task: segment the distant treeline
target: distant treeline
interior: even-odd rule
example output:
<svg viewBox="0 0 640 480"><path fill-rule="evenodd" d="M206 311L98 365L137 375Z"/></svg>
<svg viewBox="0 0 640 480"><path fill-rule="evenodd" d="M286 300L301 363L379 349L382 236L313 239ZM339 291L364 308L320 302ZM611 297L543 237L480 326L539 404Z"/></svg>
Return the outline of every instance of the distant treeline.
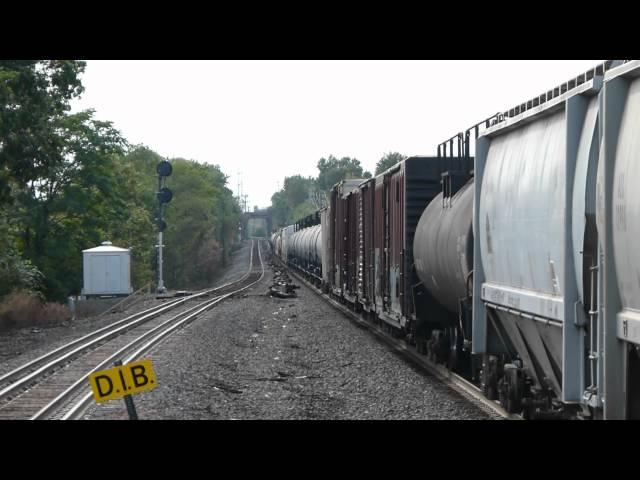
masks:
<svg viewBox="0 0 640 480"><path fill-rule="evenodd" d="M363 171L360 161L354 158L346 157L339 159L331 155L327 158L322 158L318 161L317 166L319 173L317 177L303 177L299 175L285 178L281 189L272 195L271 199L272 203L271 208L275 227L288 225L326 206L328 192L332 186L344 179L364 179L371 178L372 174L368 171ZM375 176L379 174L405 158L401 153L394 152L385 154L376 164Z"/></svg>
<svg viewBox="0 0 640 480"><path fill-rule="evenodd" d="M157 237L156 165L163 158L147 147L130 145L110 122L97 120L92 110L71 114L69 102L84 91L79 76L85 70L85 61L0 61L0 299L15 290L35 293L43 299L63 301L68 295L79 294L82 286L82 250L100 245L102 241L109 240L115 245L132 249L132 286L138 288L154 280ZM174 195L165 212L165 283L170 288L193 288L206 285L229 254L237 235L240 209L220 167L180 158L170 159L174 172L166 181Z"/></svg>

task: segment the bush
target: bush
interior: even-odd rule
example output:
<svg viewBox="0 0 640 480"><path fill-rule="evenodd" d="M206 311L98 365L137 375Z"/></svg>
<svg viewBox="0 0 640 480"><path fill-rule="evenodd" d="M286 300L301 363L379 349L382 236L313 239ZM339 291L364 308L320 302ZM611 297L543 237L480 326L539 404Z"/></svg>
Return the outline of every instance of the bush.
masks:
<svg viewBox="0 0 640 480"><path fill-rule="evenodd" d="M11 249L0 254L0 296L5 295L15 289L21 288L32 291L36 291L41 289L43 280L43 274L28 260L23 259Z"/></svg>
<svg viewBox="0 0 640 480"><path fill-rule="evenodd" d="M7 330L13 328L22 328L30 326L35 326L42 327L53 326L71 318L71 314L69 310L66 306L56 303L43 303L38 296L30 293L22 292L13 292L5 297L0 305L0 330Z"/></svg>
<svg viewBox="0 0 640 480"><path fill-rule="evenodd" d="M53 325L61 323L70 319L71 317L71 313L68 307L59 303L52 302L48 302L42 306L39 323Z"/></svg>

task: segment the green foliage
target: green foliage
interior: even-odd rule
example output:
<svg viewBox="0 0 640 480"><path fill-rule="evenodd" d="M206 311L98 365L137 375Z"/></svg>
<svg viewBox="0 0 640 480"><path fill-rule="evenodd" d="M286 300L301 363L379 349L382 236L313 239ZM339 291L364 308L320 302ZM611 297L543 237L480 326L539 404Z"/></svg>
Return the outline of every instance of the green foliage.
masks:
<svg viewBox="0 0 640 480"><path fill-rule="evenodd" d="M313 213L317 210L310 202L303 202L294 208L289 216L287 224L291 224Z"/></svg>
<svg viewBox="0 0 640 480"><path fill-rule="evenodd" d="M4 253L0 261L0 296L4 296L12 291L17 289L32 292L38 292L41 286L43 275L29 260L23 259L13 250Z"/></svg>
<svg viewBox="0 0 640 480"><path fill-rule="evenodd" d="M286 177L284 181L284 189L286 196L287 205L292 208L303 202L308 198L310 189L312 189L314 184L314 178L305 178L299 175L290 177Z"/></svg>
<svg viewBox="0 0 640 480"><path fill-rule="evenodd" d="M0 202L12 200L11 189L15 182L19 186L27 182L36 180L58 166L64 161L65 127L66 113L69 109L69 101L83 91L78 75L84 71L85 62L52 60L44 61L2 60L0 67Z"/></svg>
<svg viewBox="0 0 640 480"><path fill-rule="evenodd" d="M272 206L271 204L270 210L272 215L273 223L274 227L285 226L290 212L290 208L287 202L286 190L282 189L274 193L271 198Z"/></svg>
<svg viewBox="0 0 640 480"><path fill-rule="evenodd" d="M240 209L231 192L226 186L227 178L218 166L203 164L194 161L179 158L170 160L174 171L165 181L174 194L171 202L164 207L164 218L168 227L163 236L164 252L164 272L165 284L170 288L194 288L209 285L218 270L228 260L235 237L240 217ZM140 195L130 213L129 222L120 229L126 233L121 244L132 248L133 280L138 287L156 279L157 265L156 249L151 247L157 243L157 229L154 219L158 217L158 205L155 194L158 187L158 180L155 172L156 164L165 159L145 146L137 146L126 155L125 160L133 170L127 175L138 183L127 188L132 192L137 191Z"/></svg>
<svg viewBox="0 0 640 480"><path fill-rule="evenodd" d="M382 173L392 166L405 159L407 157L397 152L389 152L382 157L377 163L376 166L375 175Z"/></svg>
<svg viewBox="0 0 640 480"><path fill-rule="evenodd" d="M274 226L282 226L293 222L299 219L296 215L302 211L315 211L310 199L312 198L317 190L317 181L311 177L304 177L297 175L290 177L285 177L283 188L272 195L272 204L271 209Z"/></svg>
<svg viewBox="0 0 640 480"><path fill-rule="evenodd" d="M0 298L15 290L24 290L29 292L36 293L41 289L43 277L41 272L27 259L22 258L18 251L18 243L20 228L16 221L9 214L9 210L0 207Z"/></svg>
<svg viewBox="0 0 640 480"><path fill-rule="evenodd" d="M309 177L305 178L300 176L286 177L283 188L279 191L274 193L271 198L272 204L271 209L274 227L284 226L295 222L327 206L327 193L334 185L342 180L352 178L371 178L371 173L363 170L358 159L347 157L337 158L331 155L327 158L321 158L317 165L319 172L318 178Z"/></svg>
<svg viewBox="0 0 640 480"><path fill-rule="evenodd" d="M126 198L128 194L124 188L126 181L117 167L116 156L124 150L125 142L109 123L94 120L90 111L66 116L61 123L60 138L64 139L62 150L62 162L43 171L37 180L29 182L18 191L15 213L24 230L21 235L23 255L32 260L45 277L43 291L46 297L61 300L70 293L80 293L81 279L82 258L79 252L104 240L110 226L122 221L120 213L126 206Z"/></svg>
<svg viewBox="0 0 640 480"><path fill-rule="evenodd" d="M154 221L156 205L157 176L155 174L156 165L163 159L154 152L143 146L136 146L125 155L117 158L116 168L118 172L120 196L126 201L126 207L120 211L120 217L117 222L109 225L107 235L114 244L131 249L131 277L132 285L137 289L153 281L155 277L154 273L155 245L157 241L157 227Z"/></svg>
<svg viewBox="0 0 640 480"><path fill-rule="evenodd" d="M370 172L364 172L359 160L354 158L346 157L338 159L331 154L328 159L322 158L318 162L317 166L319 173L317 180L318 187L324 191L329 191L334 185L342 180L346 179L371 178Z"/></svg>
<svg viewBox="0 0 640 480"><path fill-rule="evenodd" d="M193 288L208 285L221 265L229 258L231 244L235 241L237 226L240 220L240 210L231 191L226 186L227 179L218 166L210 165L182 159L172 159L173 173L168 179L167 184L174 194L174 199L166 206L165 217L168 226L165 237L165 273L167 285L173 288Z"/></svg>
<svg viewBox="0 0 640 480"><path fill-rule="evenodd" d="M131 249L133 287L139 288L155 279L157 229L155 220L158 214L156 164L164 159L145 146L131 147L111 123L97 120L92 110L69 114L69 101L83 91L79 76L85 69L84 62L62 61L0 61L0 297L21 290L55 300L64 300L69 294L79 294L82 284L82 251L109 239L116 245ZM187 288L208 283L220 265L224 263L234 242L241 211L226 184L226 178L219 167L176 158L168 185L174 192L174 200L166 206L168 229L165 236L168 270L167 285L172 288Z"/></svg>
<svg viewBox="0 0 640 480"><path fill-rule="evenodd" d="M8 279L14 279L13 289L41 290L47 297L60 298L78 287L79 279L74 274L81 265L77 249L87 244L87 236L92 237L91 225L96 226L109 216L104 202L116 197L114 187L118 182L111 182L110 156L121 151L125 143L109 123L95 120L91 111L68 115L69 101L83 92L79 76L85 69L84 62L50 60L46 61L0 61L0 203L4 204L6 225L19 225L19 230L9 231L6 238L9 245L0 252L0 260ZM8 281L1 293L7 294Z"/></svg>

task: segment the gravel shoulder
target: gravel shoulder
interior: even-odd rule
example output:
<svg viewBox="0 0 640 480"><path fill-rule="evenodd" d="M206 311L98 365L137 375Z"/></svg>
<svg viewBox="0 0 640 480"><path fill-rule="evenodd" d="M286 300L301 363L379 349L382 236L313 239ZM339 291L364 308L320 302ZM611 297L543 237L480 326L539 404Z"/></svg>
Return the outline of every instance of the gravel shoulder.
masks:
<svg viewBox="0 0 640 480"><path fill-rule="evenodd" d="M109 313L99 316L81 318L58 325L41 328L28 327L0 333L0 376L40 356L73 340L81 337L93 331L111 324L137 312L147 309L167 301L151 298L134 305L123 312ZM246 272L248 266L251 244L250 240L232 254L229 266L220 272L212 286L224 284L239 277Z"/></svg>
<svg viewBox="0 0 640 480"><path fill-rule="evenodd" d="M278 299L265 295L273 279L273 269L268 267L264 279L245 295L223 302L153 349L147 357L152 359L159 387L134 397L140 419L490 419L495 418L437 380L416 369L365 330L351 322L303 285L297 290L298 298ZM84 418L90 419L127 419L123 400L91 406Z"/></svg>

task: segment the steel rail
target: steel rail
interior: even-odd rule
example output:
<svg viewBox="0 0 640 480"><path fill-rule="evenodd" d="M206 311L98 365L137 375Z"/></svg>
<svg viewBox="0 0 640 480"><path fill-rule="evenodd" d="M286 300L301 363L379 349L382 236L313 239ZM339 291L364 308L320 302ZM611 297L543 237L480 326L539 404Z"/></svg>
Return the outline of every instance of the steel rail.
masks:
<svg viewBox="0 0 640 480"><path fill-rule="evenodd" d="M97 346L101 343L116 337L191 300L210 294L245 280L251 273L253 266L253 255L254 241L252 241L249 269L238 279L225 284L174 300L164 304L158 305L120 320L63 345L15 369L0 377L0 385L10 383L4 389L0 390L0 401L8 397L13 393L32 384L38 378L69 361L72 357Z"/></svg>
<svg viewBox="0 0 640 480"><path fill-rule="evenodd" d="M34 415L31 420L43 419L47 416L61 409L71 397L81 395L81 392L87 389L87 377L92 373L108 366L123 355L139 346L136 351L127 356L123 361L124 365L136 359L177 330L194 320L198 315L208 310L223 300L240 292L260 282L264 276L264 265L261 254L259 242L258 241L257 250L261 268L261 273L258 279L240 288L195 306L188 310L164 322L153 329L145 333L120 349L82 376L72 385ZM89 391L71 406L60 419L66 420L79 418L93 398L93 394ZM253 249L252 247L251 268L253 268ZM179 320L185 313L189 314L185 317ZM248 272L250 276L254 272ZM145 343L150 337L154 337ZM248 276L242 280L247 280Z"/></svg>
<svg viewBox="0 0 640 480"><path fill-rule="evenodd" d="M364 328L372 333L378 338L414 364L430 374L447 386L467 398L506 419L513 420L522 420L521 416L509 413L497 402L487 399L482 393L481 389L461 376L431 361L426 357L420 354L405 342L391 337L379 327L366 320L334 299L318 290L314 285L309 282L297 271L284 264L282 260L276 257L279 263L317 295L359 326Z"/></svg>
<svg viewBox="0 0 640 480"><path fill-rule="evenodd" d="M183 312L168 319L121 348L102 361L83 376L44 407L35 414L31 419L36 419L41 418L51 413L66 401L73 393L77 391L78 386L86 381L86 376L92 373L108 367L116 360L120 358L122 355L136 346L138 342L142 341L158 332L187 315L185 318L189 318L189 314L195 310L203 306L207 306L226 297L224 295L207 301L202 304L196 305Z"/></svg>

